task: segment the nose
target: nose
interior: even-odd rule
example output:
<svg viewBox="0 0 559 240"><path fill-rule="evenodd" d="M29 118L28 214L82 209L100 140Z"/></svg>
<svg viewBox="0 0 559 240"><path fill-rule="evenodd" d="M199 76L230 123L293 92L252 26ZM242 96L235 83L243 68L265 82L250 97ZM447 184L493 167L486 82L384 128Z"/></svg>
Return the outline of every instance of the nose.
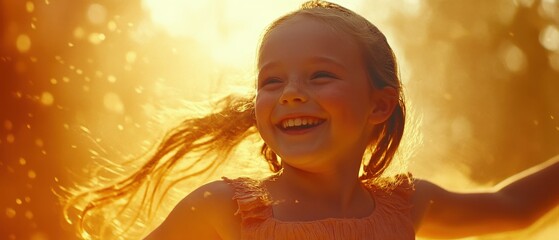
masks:
<svg viewBox="0 0 559 240"><path fill-rule="evenodd" d="M302 103L306 102L308 99L308 97L305 90L304 91L304 86L301 86L301 84L297 82L289 82L284 88L281 96L279 100L280 104L285 104Z"/></svg>

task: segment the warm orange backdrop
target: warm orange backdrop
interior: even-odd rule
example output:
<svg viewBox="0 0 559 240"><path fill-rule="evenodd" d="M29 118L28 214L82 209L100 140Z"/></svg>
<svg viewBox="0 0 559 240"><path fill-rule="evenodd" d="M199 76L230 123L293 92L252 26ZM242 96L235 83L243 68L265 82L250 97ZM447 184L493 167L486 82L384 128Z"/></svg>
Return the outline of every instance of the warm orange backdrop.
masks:
<svg viewBox="0 0 559 240"><path fill-rule="evenodd" d="M38 0L34 1L0 0L0 239L74 239L70 227L64 224L56 195L60 189L90 179L91 170L102 157L116 162L140 154L157 141L168 128L186 114L187 101L199 101L233 89L252 88L254 56L260 34L271 20L297 7L300 1L275 2L218 0L204 1L107 1ZM401 74L414 118L422 123L417 127L424 140L411 159L410 169L416 176L427 178L451 189L463 191L488 187L559 152L559 16L559 2L551 0L484 1L403 0L395 1L339 1L344 5L360 13L383 29L394 48L401 65ZM556 210L532 228L525 231L480 239L548 239L559 236L559 214Z"/></svg>

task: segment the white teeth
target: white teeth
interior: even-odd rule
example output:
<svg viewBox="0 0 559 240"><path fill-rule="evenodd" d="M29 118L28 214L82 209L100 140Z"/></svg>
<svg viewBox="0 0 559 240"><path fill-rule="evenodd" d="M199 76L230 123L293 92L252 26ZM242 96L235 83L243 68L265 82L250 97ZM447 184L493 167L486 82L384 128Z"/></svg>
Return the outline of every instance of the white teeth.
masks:
<svg viewBox="0 0 559 240"><path fill-rule="evenodd" d="M309 126L316 125L321 121L315 118L293 118L291 119L287 119L282 121L281 124L283 128L293 127L302 126Z"/></svg>

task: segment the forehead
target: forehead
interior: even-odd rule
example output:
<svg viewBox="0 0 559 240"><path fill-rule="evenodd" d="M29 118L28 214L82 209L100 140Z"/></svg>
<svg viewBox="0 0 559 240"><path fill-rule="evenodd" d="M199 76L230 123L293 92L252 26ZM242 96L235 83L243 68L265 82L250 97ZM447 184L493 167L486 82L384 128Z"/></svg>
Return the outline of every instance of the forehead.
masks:
<svg viewBox="0 0 559 240"><path fill-rule="evenodd" d="M335 28L324 21L307 16L295 16L283 22L268 32L262 44L258 61L258 68L261 69L265 64L284 61L288 61L292 63L299 60L303 61L310 58L325 58L332 59L349 64L354 64L361 61L361 57L360 50L355 41L347 34L342 31Z"/></svg>

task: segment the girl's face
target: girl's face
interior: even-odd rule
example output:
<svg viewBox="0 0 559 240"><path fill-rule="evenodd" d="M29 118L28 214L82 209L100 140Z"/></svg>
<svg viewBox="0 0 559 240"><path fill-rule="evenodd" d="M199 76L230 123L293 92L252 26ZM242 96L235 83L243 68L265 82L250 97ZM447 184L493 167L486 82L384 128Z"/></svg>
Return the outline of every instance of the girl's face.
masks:
<svg viewBox="0 0 559 240"><path fill-rule="evenodd" d="M258 64L258 73L257 93L255 109L258 129L262 137L271 149L281 157L283 164L311 171L318 170L333 169L353 163L360 164L364 151L370 140L370 133L379 120L374 113L377 105L377 90L372 88L363 60L360 49L349 36L340 33L324 23L308 17L296 16L282 23L270 32L262 44Z"/></svg>

